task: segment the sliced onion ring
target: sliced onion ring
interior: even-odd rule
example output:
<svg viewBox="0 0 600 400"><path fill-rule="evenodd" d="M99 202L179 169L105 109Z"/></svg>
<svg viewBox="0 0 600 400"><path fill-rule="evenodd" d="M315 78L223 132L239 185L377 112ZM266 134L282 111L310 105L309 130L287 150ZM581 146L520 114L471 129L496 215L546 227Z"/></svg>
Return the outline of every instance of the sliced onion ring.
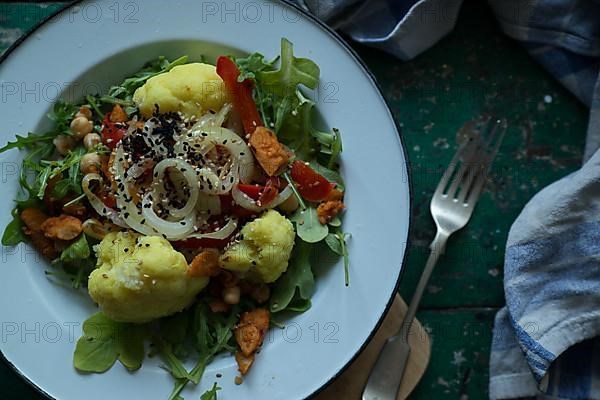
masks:
<svg viewBox="0 0 600 400"><path fill-rule="evenodd" d="M195 233L188 236L188 238L205 239L211 239L222 240L227 238L232 235L235 231L237 227L237 219L231 218L222 228L218 230L213 232L201 233Z"/></svg>
<svg viewBox="0 0 600 400"><path fill-rule="evenodd" d="M149 199L151 193L147 193L142 200L142 214L145 219L145 223L151 226L166 237L168 239L175 240L179 240L184 238L192 232L194 231L194 225L196 221L196 213L194 209L182 219L177 221L168 221L159 217L155 212Z"/></svg>
<svg viewBox="0 0 600 400"><path fill-rule="evenodd" d="M141 213L135 203L130 199L132 187L129 180L126 180L126 175L121 160L125 160L123 146L119 145L116 150L115 159L112 167L114 171L115 179L118 183L122 183L122 185L117 185L118 189L116 199L120 212L126 212L128 218L122 217L129 228L148 236L159 235L157 231L150 226L143 223ZM129 201L125 201L126 197Z"/></svg>
<svg viewBox="0 0 600 400"><path fill-rule="evenodd" d="M126 228L128 227L124 220L119 215L117 211L105 205L98 196L91 191L90 187L91 181L98 181L101 186L103 182L103 178L97 173L87 173L82 180L82 188L90 204L99 215L107 217L110 221L119 226Z"/></svg>
<svg viewBox="0 0 600 400"><path fill-rule="evenodd" d="M191 213L194 209L198 200L199 188L196 175L195 170L190 164L180 159L172 158L161 160L154 168L154 176L153 185L160 185L160 182L164 177L167 168L175 168L185 179L185 184L190 191L189 196L185 204L182 208L169 208L169 214L176 218L181 218Z"/></svg>
<svg viewBox="0 0 600 400"><path fill-rule="evenodd" d="M284 202L286 200L294 193L290 185L286 186L272 201L267 204L262 206L258 206L255 201L246 194L239 189L238 185L235 185L232 191L232 196L235 202L242 207L248 210L256 212L260 212L269 209L273 208Z"/></svg>

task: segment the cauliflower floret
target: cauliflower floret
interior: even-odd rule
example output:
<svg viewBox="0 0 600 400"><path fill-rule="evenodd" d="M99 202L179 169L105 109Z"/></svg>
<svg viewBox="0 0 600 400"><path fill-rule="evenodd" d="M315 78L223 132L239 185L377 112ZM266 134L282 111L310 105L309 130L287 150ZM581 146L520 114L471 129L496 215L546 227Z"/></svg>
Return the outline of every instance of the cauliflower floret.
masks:
<svg viewBox="0 0 600 400"><path fill-rule="evenodd" d="M208 283L208 277L190 278L187 273L188 265L184 256L173 249L169 241L157 236L143 236L132 233L113 232L106 235L97 247L98 267L91 273L88 286L89 294L107 316L116 321L142 323L180 311L189 305L195 297Z"/></svg>
<svg viewBox="0 0 600 400"><path fill-rule="evenodd" d="M143 115L147 117L151 117L157 103L161 112L175 112L180 111L189 116L200 116L209 110L216 111L220 110L228 98L224 83L216 71L216 67L210 64L198 63L192 63L174 67L170 71L151 78L142 86L135 91L133 99Z"/></svg>
<svg viewBox="0 0 600 400"><path fill-rule="evenodd" d="M294 243L295 234L292 223L275 210L269 210L260 217L244 226L241 231L244 239L235 243L224 252L219 261L220 267L233 271L247 273L247 278L266 283L271 283L278 279L287 269L288 263Z"/></svg>

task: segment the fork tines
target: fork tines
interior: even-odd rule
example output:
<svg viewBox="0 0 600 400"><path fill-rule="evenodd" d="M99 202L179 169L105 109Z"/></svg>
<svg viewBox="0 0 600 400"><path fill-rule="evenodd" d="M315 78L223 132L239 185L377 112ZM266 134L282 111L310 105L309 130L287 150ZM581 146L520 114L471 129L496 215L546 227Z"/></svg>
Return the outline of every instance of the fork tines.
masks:
<svg viewBox="0 0 600 400"><path fill-rule="evenodd" d="M486 180L490 166L498 151L506 131L506 120L486 117L475 121L470 121L461 128L459 136L463 141L444 174L436 190L436 195L450 198L457 202L461 202L467 205L473 205L477 200Z"/></svg>

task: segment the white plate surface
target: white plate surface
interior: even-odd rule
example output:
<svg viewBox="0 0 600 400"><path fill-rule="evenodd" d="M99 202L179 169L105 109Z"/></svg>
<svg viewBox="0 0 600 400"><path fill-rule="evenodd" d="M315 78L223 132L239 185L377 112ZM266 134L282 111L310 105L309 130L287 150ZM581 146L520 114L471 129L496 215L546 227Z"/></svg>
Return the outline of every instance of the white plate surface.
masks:
<svg viewBox="0 0 600 400"><path fill-rule="evenodd" d="M343 171L347 184L347 208L344 229L353 234L350 243L350 287L344 287L342 262L329 267L317 266L317 289L311 310L290 320L285 330L272 331L244 385L235 386L236 366L232 357L224 357L211 364L200 387L186 390L183 397L194 399L216 380L222 388L219 399L303 400L320 389L351 361L373 332L384 313L395 290L405 252L409 225L410 194L406 158L394 121L372 78L348 48L329 30L289 5L267 1L239 0L232 2L146 0L142 1L85 1L55 16L30 35L0 65L0 140L3 144L17 133L43 130L49 125L44 116L59 96L75 100L90 91L104 91L138 69L146 61L160 55L173 58L186 53L196 60L202 54L212 61L220 54L258 51L270 57L278 54L281 36L293 41L296 55L312 58L321 68L321 86L314 94L325 125L340 128L344 140ZM86 294L52 284L43 274L48 265L28 245L2 249L0 292L1 352L18 371L50 397L63 400L146 399L166 399L174 383L156 359L147 360L139 371L129 374L118 362L108 373L100 375L79 375L72 366L73 347L81 332L81 324L96 308ZM1 155L2 183L0 226L6 226L17 190L17 178L22 154L12 151Z"/></svg>

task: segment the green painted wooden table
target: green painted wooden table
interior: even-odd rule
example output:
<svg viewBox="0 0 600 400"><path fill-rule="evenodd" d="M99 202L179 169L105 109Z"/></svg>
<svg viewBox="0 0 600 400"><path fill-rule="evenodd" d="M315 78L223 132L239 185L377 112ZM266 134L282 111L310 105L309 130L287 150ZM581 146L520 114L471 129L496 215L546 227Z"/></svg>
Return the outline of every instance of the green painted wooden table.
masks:
<svg viewBox="0 0 600 400"><path fill-rule="evenodd" d="M455 132L465 121L483 113L507 117L510 127L493 169L490 180L469 225L453 237L430 282L418 316L432 336L432 358L426 374L413 394L412 399L487 399L489 352L494 315L503 304L502 272L504 247L510 225L527 201L540 189L577 168L580 164L588 114L587 109L558 84L540 67L534 63L520 46L501 34L487 6L473 0L465 3L455 31L429 51L410 62L401 62L379 51L355 46L377 78L402 130L412 167L414 201L410 253L400 290L404 298L409 299L428 254L428 244L434 234L434 225L429 214L428 203L439 179L456 149ZM0 3L0 52L44 17L60 7L59 3L28 4L18 3ZM38 395L4 365L0 363L0 399L38 399Z"/></svg>

